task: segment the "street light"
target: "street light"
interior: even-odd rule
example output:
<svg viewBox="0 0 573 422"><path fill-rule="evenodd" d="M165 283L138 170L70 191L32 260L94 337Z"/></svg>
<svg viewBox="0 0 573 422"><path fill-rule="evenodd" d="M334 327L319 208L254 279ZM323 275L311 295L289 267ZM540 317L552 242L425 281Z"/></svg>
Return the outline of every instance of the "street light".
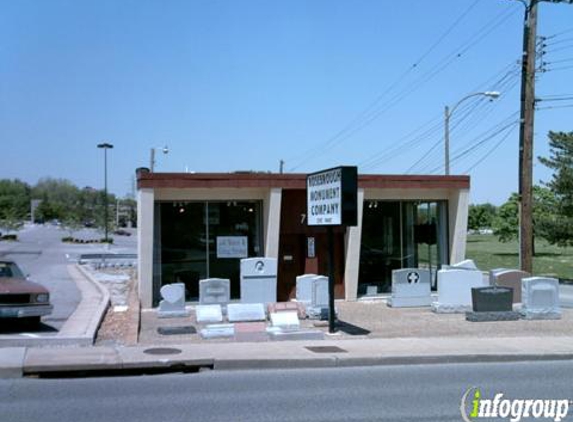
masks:
<svg viewBox="0 0 573 422"><path fill-rule="evenodd" d="M168 146L164 146L163 148L151 148L150 159L150 172L154 173L155 157L155 152L156 150L160 150L165 154L167 154L169 151Z"/></svg>
<svg viewBox="0 0 573 422"><path fill-rule="evenodd" d="M470 98L476 96L485 96L494 99L498 98L500 96L500 92L496 91L486 91L484 92L479 92L470 94L464 97L457 102L451 109L447 105L445 108L445 134L444 138L445 156L445 176L450 174L449 144L449 124L451 116L456 109L461 103Z"/></svg>
<svg viewBox="0 0 573 422"><path fill-rule="evenodd" d="M104 203L105 233L105 241L108 245L108 204L107 181L107 150L113 148L113 145L109 143L101 143L96 146L99 148L104 149Z"/></svg>

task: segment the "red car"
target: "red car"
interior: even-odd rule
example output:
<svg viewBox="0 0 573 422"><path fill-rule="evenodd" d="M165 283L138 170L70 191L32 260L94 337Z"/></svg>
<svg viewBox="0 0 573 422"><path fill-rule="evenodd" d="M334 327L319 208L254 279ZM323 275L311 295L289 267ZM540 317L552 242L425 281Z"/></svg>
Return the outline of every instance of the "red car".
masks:
<svg viewBox="0 0 573 422"><path fill-rule="evenodd" d="M31 322L35 323L39 323L41 317L50 314L54 307L50 304L50 296L48 290L41 285L28 280L14 261L0 260L0 318L25 318Z"/></svg>

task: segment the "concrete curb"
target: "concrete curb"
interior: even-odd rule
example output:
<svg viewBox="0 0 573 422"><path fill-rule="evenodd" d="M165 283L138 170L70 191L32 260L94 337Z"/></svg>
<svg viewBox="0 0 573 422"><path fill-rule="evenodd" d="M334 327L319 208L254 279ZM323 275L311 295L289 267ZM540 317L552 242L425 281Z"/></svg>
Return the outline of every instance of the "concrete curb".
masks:
<svg viewBox="0 0 573 422"><path fill-rule="evenodd" d="M475 363L573 360L573 350L551 351L533 351L515 352L509 349L485 351L476 353L453 352L452 350L432 351L427 354L410 354L406 351L387 351L386 354L368 352L370 345L361 350L333 353L315 354L306 348L317 343L301 342L290 342L290 347L283 349L278 345L272 345L262 351L258 343L242 343L237 350L224 349L220 347L190 347L186 345L172 345L168 346L175 349L174 353L154 355L147 353L158 346L136 347L114 346L50 348L22 348L0 349L0 377L7 378L20 377L24 375L64 375L79 372L81 376L88 372L129 373L162 372L209 369L222 370L262 370L273 369L330 368L406 365L455 364ZM344 347L344 341L329 343Z"/></svg>
<svg viewBox="0 0 573 422"><path fill-rule="evenodd" d="M36 336L30 337L3 335L0 340L0 347L37 347L92 346L98 329L103 319L110 302L110 296L108 291L84 269L79 264L68 265L68 271L74 280L83 298L58 333L52 336Z"/></svg>

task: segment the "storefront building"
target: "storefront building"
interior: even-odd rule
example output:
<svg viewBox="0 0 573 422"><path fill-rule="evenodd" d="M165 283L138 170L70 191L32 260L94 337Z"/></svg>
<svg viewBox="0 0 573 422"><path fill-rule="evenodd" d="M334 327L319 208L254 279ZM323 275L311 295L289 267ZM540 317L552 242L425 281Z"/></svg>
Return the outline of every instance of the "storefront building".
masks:
<svg viewBox="0 0 573 422"><path fill-rule="evenodd" d="M140 168L138 172L138 214L139 294L143 308L157 307L161 285L177 282L185 283L187 301L197 301L199 279L218 277L231 279L231 298L240 299L239 263L242 258L263 256L278 258L277 296L280 302L294 297L296 292L296 276L307 273L327 274L328 256L326 229L306 226L306 174L236 173L201 174L189 173L152 173ZM337 298L349 300L390 292L392 270L407 267L429 268L433 273L443 264L453 263L464 259L467 225L469 176L432 176L358 175L358 225L353 227L335 229L335 293Z"/></svg>

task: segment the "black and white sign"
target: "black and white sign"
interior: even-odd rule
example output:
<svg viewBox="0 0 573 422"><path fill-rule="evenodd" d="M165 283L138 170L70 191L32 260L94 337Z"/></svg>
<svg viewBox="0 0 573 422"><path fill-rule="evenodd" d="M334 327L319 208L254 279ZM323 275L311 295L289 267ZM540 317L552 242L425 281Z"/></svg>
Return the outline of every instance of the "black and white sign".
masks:
<svg viewBox="0 0 573 422"><path fill-rule="evenodd" d="M331 226L344 225L351 226L356 225L357 215L357 167L339 167L311 174L307 176L307 224L310 226Z"/></svg>

